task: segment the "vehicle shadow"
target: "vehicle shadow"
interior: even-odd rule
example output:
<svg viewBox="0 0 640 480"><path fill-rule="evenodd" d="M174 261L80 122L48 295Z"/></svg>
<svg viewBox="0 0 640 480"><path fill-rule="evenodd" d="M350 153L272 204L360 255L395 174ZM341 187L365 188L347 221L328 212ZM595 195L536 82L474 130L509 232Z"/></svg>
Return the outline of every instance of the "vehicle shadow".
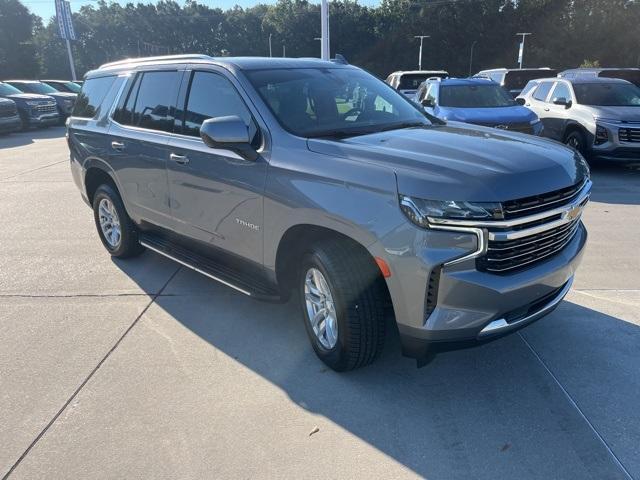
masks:
<svg viewBox="0 0 640 480"><path fill-rule="evenodd" d="M417 369L414 361L401 357L398 334L391 328L384 352L374 365L348 373L338 374L326 368L315 356L307 340L300 313L294 302L275 304L257 302L183 268L156 300L157 305L168 315L215 348L237 361L286 393L292 401L311 412L322 416L366 442L420 476L432 479L507 478L624 478L606 450L582 417L520 336L516 334L476 348L440 354L426 367ZM582 326L571 330L572 336L563 339L577 348L593 344L591 324L608 331L609 349L600 350L589 348L591 363L607 366L612 361L607 352L632 335L636 342L640 337L638 327L622 320L566 301L554 314L540 321L531 343L545 342L545 335L553 336L561 349L555 326L567 320ZM620 397L632 392L624 406L626 434L630 445L640 434L640 416L630 408L638 397L640 357L637 348L625 359L636 373L630 379L614 368L601 367L600 376L593 377L593 372L575 368L571 373L578 384L589 383L603 395L611 383L621 387ZM614 408L594 405L594 413L608 429L614 429L621 412ZM123 261L120 265L126 273L127 265Z"/></svg>
<svg viewBox="0 0 640 480"><path fill-rule="evenodd" d="M640 164L615 165L599 163L591 167L591 173L593 184L591 196L591 201L614 204L621 204L640 205Z"/></svg>
<svg viewBox="0 0 640 480"><path fill-rule="evenodd" d="M51 139L63 137L65 134L65 126L53 126L46 128L34 128L24 131L14 133L0 134L0 150L4 148L11 148L24 146L32 143L38 139Z"/></svg>

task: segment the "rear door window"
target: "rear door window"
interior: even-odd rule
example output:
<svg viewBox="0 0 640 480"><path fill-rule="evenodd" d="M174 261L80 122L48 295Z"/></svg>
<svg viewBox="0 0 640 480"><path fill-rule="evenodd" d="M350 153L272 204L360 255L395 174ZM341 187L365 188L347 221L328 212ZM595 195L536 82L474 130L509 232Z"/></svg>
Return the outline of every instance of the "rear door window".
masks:
<svg viewBox="0 0 640 480"><path fill-rule="evenodd" d="M89 78L85 81L81 91L76 100L73 109L72 116L91 119L96 118L99 114L101 109L101 105L107 93L115 81L116 76L108 76L106 77Z"/></svg>
<svg viewBox="0 0 640 480"><path fill-rule="evenodd" d="M142 72L137 75L127 95L118 107L113 118L121 124L154 130L170 132L173 130L173 121L178 90L182 72L174 71L154 71L150 72Z"/></svg>

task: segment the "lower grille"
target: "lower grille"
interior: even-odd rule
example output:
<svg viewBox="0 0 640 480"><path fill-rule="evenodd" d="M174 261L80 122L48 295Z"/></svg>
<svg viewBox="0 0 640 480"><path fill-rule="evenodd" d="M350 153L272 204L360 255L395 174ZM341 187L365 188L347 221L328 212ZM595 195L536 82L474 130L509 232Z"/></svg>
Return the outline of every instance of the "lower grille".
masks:
<svg viewBox="0 0 640 480"><path fill-rule="evenodd" d="M515 240L505 241L489 241L486 255L477 260L477 266L479 270L496 273L510 273L529 266L533 263L540 261L560 251L571 241L578 230L580 223L579 217L570 222L555 228L550 229L537 234L523 237Z"/></svg>
<svg viewBox="0 0 640 480"><path fill-rule="evenodd" d="M55 104L51 104L53 105L39 105L32 107L32 111L37 114L57 113L57 108Z"/></svg>
<svg viewBox="0 0 640 480"><path fill-rule="evenodd" d="M625 142L636 143L640 142L640 128L620 128L618 134L620 142Z"/></svg>

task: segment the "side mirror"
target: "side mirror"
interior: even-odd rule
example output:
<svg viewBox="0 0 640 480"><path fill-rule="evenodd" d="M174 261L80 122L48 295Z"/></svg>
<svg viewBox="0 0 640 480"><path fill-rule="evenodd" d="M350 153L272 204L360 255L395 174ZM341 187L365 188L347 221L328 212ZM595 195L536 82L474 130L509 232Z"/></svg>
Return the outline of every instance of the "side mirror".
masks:
<svg viewBox="0 0 640 480"><path fill-rule="evenodd" d="M526 104L526 100L525 99L521 97L517 97L515 100L515 102L519 105L524 106Z"/></svg>
<svg viewBox="0 0 640 480"><path fill-rule="evenodd" d="M434 108L435 106L435 104L433 100L428 98L426 98L422 100L421 104L425 107Z"/></svg>
<svg viewBox="0 0 640 480"><path fill-rule="evenodd" d="M227 149L236 152L245 159L253 161L257 159L258 155L254 148L250 144L250 140L247 125L237 116L225 116L205 120L200 127L200 135L204 143L211 148Z"/></svg>
<svg viewBox="0 0 640 480"><path fill-rule="evenodd" d="M558 97L560 98L554 98L552 101L553 104L558 105L565 106L565 108L570 108L571 104L572 104L571 100L567 100L567 99L563 97Z"/></svg>

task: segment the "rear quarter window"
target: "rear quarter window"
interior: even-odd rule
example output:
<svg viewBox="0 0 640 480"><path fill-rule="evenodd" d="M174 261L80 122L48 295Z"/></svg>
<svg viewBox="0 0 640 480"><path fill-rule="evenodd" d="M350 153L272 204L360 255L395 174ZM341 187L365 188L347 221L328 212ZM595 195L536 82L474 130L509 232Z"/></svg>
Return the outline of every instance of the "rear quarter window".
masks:
<svg viewBox="0 0 640 480"><path fill-rule="evenodd" d="M84 83L82 89L75 102L72 116L91 119L97 117L100 112L102 103L107 93L115 81L116 76L110 76L106 77L100 77L87 79Z"/></svg>

